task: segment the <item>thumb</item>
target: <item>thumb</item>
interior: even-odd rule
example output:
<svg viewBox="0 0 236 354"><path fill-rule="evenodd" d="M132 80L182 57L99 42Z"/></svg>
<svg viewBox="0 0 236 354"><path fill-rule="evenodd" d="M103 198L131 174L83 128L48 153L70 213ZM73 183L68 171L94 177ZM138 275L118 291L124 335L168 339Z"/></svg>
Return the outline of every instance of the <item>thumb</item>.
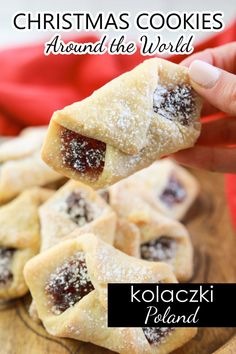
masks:
<svg viewBox="0 0 236 354"><path fill-rule="evenodd" d="M196 60L191 63L189 70L189 74L192 86L202 97L212 105L222 111L230 114L235 115L236 113L236 75L227 72L200 60Z"/></svg>

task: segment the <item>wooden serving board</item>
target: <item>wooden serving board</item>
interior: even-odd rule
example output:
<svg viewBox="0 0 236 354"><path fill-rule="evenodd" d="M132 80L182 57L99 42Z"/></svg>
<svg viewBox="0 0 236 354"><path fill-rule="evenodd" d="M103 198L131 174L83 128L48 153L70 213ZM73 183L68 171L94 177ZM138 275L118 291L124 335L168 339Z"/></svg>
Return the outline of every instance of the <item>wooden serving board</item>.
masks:
<svg viewBox="0 0 236 354"><path fill-rule="evenodd" d="M195 270L192 282L236 282L236 235L232 228L226 204L224 193L224 183L222 175L199 171L194 171L202 187L201 193L195 204L189 212L184 221L190 232L193 240L195 252ZM30 297L29 295L21 299L10 303L0 305L0 354L111 354L110 351L89 344L76 341L53 337L46 333L42 325L31 320L28 314L28 306L30 302ZM236 328L205 328L199 330L197 336L183 347L173 353L175 354L236 354Z"/></svg>

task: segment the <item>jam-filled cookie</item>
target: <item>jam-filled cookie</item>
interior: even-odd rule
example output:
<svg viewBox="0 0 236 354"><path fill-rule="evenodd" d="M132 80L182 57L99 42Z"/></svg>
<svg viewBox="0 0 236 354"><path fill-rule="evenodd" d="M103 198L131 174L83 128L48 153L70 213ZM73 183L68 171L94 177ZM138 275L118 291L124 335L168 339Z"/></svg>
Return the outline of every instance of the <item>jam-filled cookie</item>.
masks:
<svg viewBox="0 0 236 354"><path fill-rule="evenodd" d="M37 186L44 186L52 182L60 181L62 177L46 165L42 160L40 155L40 151L46 131L46 127L39 127L37 128L28 128L22 131L22 132L18 137L10 139L0 145L0 203L4 203L12 199L26 189Z"/></svg>
<svg viewBox="0 0 236 354"><path fill-rule="evenodd" d="M157 213L150 217L150 221L146 224L141 223L139 227L141 235L140 248L140 257L148 261L159 261L166 262L171 265L176 276L179 281L187 281L193 276L193 247L187 230L183 225L178 222L170 220L160 214Z"/></svg>
<svg viewBox="0 0 236 354"><path fill-rule="evenodd" d="M23 275L23 270L25 263L39 251L40 243L40 229L38 213L38 206L51 196L52 192L48 190L40 188L35 188L24 192L21 195L11 202L1 207L0 208L0 300L7 300L24 295L28 291Z"/></svg>
<svg viewBox="0 0 236 354"><path fill-rule="evenodd" d="M145 61L132 70L120 76L96 91L89 97L54 113L52 117L42 153L43 160L57 171L70 178L83 181L97 188L111 184L149 165L160 157L192 146L200 134L200 125L199 118L201 106L201 100L191 86L186 68L161 59L154 58Z"/></svg>
<svg viewBox="0 0 236 354"><path fill-rule="evenodd" d="M92 232L105 241L112 244L114 241L116 229L117 228L116 223L117 218L115 213L107 203L90 187L80 182L72 181L68 181L66 184L56 191L54 195L45 203L40 207L39 211L41 226L41 247L40 251L43 252L46 250L67 239L71 239L88 232ZM32 318L36 321L38 320L38 315L34 300L31 304L29 311Z"/></svg>
<svg viewBox="0 0 236 354"><path fill-rule="evenodd" d="M125 181L112 186L108 189L107 193L109 193L109 202L112 207L120 217L125 219L137 226L140 232L140 257L150 261L163 261L172 265L175 274L178 280L183 281L189 280L191 278L193 270L193 250L191 240L188 231L181 223L162 214L153 208L138 195L133 193L133 185L128 183L125 189L124 187Z"/></svg>
<svg viewBox="0 0 236 354"><path fill-rule="evenodd" d="M177 282L168 265L163 263L148 262L128 256L92 235L86 234L75 239L66 241L35 257L28 262L24 271L26 280L37 306L39 316L48 332L53 335L61 337L68 337L97 344L119 353L127 354L134 353L159 353L166 354L182 345L193 337L196 333L196 328L173 328L169 329L153 328L107 328L107 282L148 282L161 283Z"/></svg>
<svg viewBox="0 0 236 354"><path fill-rule="evenodd" d="M106 202L90 187L80 182L74 181L69 181L63 186L45 203L41 207L39 211L42 231L41 232L42 237L41 250L42 251L51 247L65 239L66 238L74 238L74 232L76 232L76 236L87 232L93 232L95 233L106 242L113 243L116 226L116 214Z"/></svg>
<svg viewBox="0 0 236 354"><path fill-rule="evenodd" d="M149 167L135 174L128 179L119 183L124 184L124 188L127 188L127 184L129 184L129 190L133 188L133 193L137 193L148 203L153 207L168 216L175 219L182 219L196 198L199 192L199 185L195 177L184 168L178 165L170 159L164 159L153 164Z"/></svg>

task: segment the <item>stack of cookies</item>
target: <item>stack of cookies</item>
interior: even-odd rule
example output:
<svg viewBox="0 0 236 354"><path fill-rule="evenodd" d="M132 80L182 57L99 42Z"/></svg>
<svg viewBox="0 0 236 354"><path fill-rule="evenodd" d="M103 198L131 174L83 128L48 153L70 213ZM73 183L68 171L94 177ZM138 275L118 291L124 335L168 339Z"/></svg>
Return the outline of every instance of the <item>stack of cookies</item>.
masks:
<svg viewBox="0 0 236 354"><path fill-rule="evenodd" d="M147 62L110 83L82 103L56 113L51 123L43 148L44 159L56 172L41 161L40 152L47 128L27 128L18 137L5 142L0 147L0 264L0 299L5 301L25 295L29 289L33 299L30 308L30 315L36 320L41 320L47 331L54 336L72 338L93 343L119 353L153 353L167 354L184 344L196 334L196 328L107 328L107 284L111 282L170 283L190 280L193 273L193 249L188 231L180 221L193 203L199 191L198 183L190 173L168 158L150 164L158 157L193 144L199 133L199 100L193 93L185 70L174 65L156 59ZM67 181L59 172L73 179ZM103 113L104 121L96 121ZM161 130L165 131L165 138L161 137ZM77 126L82 111L81 124ZM111 97L106 105L105 97ZM116 131L110 131L118 127L119 137ZM117 122L116 109L120 116ZM122 141L130 136L130 141ZM100 187L96 191L91 187ZM86 122L88 116L93 117ZM112 117L110 105L113 109ZM151 107L154 113L150 114Z"/></svg>

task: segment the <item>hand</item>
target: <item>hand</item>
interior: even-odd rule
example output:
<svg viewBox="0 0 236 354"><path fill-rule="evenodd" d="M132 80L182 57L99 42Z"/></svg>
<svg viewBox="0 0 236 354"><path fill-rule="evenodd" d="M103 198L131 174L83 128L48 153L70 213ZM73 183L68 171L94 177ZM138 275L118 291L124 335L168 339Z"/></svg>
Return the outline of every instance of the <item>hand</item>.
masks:
<svg viewBox="0 0 236 354"><path fill-rule="evenodd" d="M189 67L189 73L193 88L203 97L204 101L202 114L203 116L218 112L220 113L217 119L213 119L203 120L201 135L194 148L181 151L175 154L174 157L177 161L183 164L213 171L223 172L236 173L236 74L236 41L229 44L197 53L184 60L181 64ZM224 112L226 116L219 112Z"/></svg>

